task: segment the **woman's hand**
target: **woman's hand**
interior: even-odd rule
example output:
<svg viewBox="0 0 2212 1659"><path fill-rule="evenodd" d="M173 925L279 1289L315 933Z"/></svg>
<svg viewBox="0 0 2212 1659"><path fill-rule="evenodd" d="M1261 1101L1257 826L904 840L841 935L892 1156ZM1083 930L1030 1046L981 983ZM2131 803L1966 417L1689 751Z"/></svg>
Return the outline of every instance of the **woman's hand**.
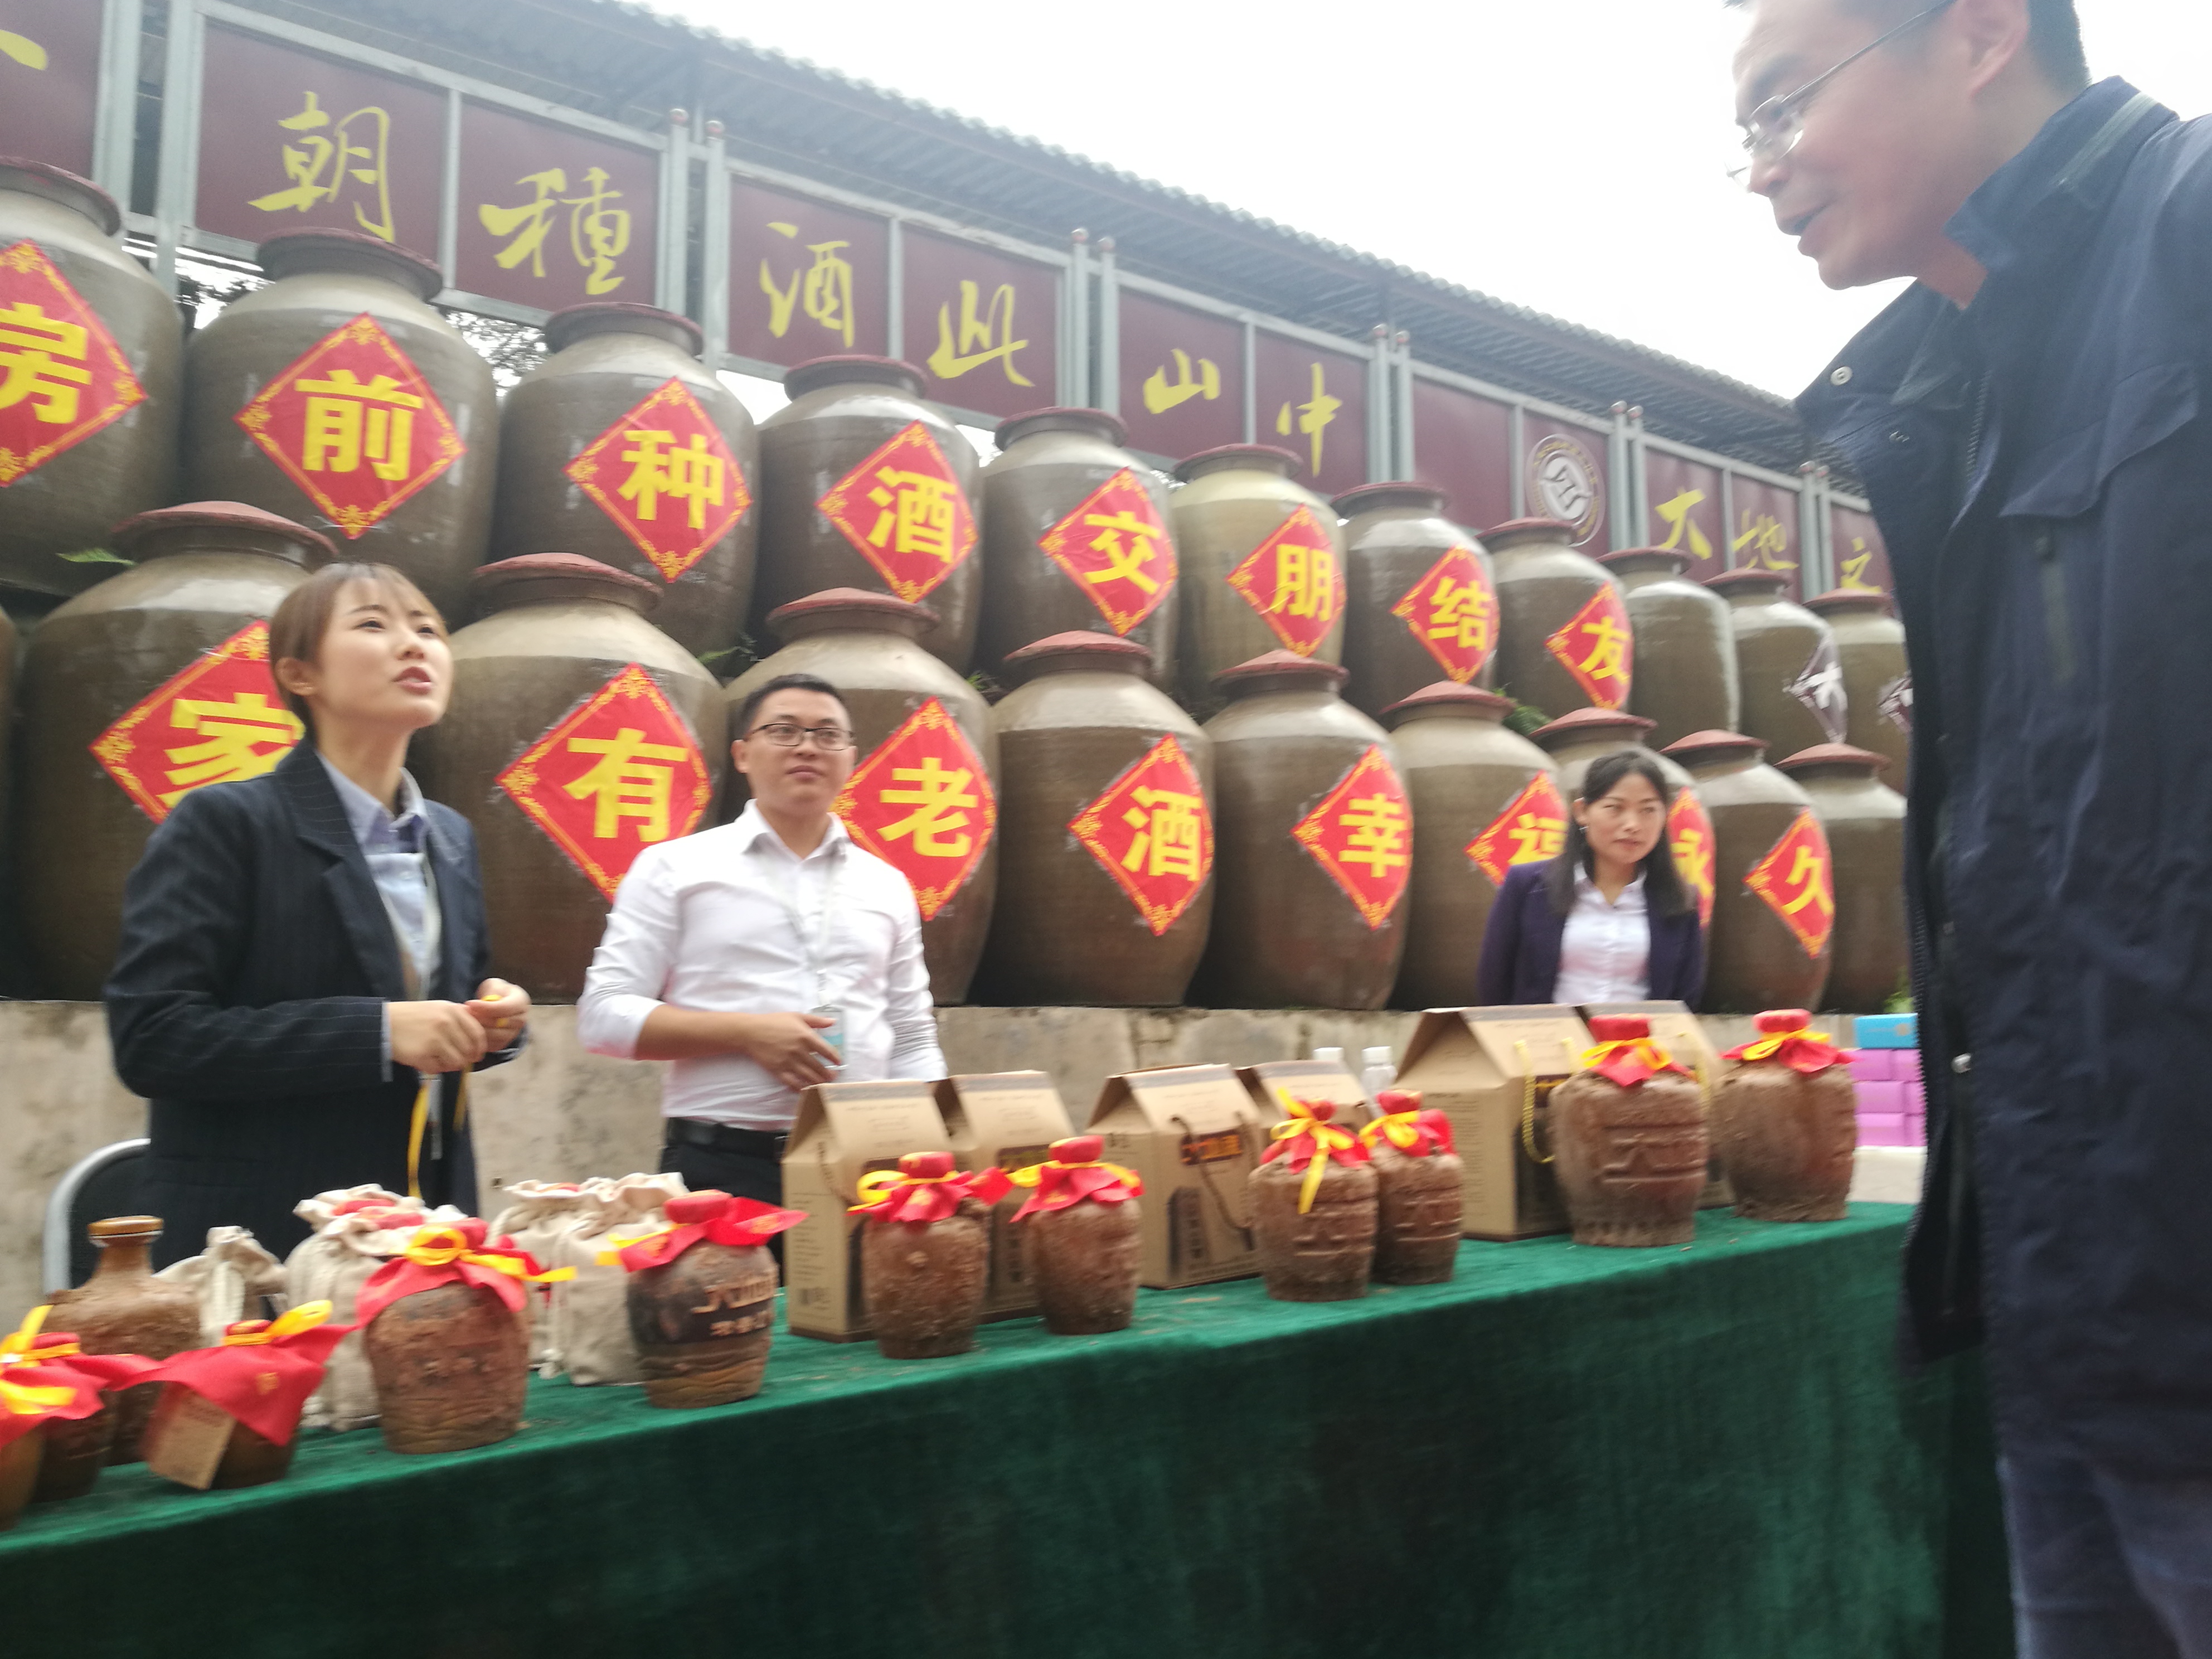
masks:
<svg viewBox="0 0 2212 1659"><path fill-rule="evenodd" d="M392 1061L425 1073L455 1072L472 1066L487 1049L487 1032L469 1006L445 1001L388 1003Z"/></svg>
<svg viewBox="0 0 2212 1659"><path fill-rule="evenodd" d="M487 978L480 986L476 998L465 1006L467 1012L484 1028L489 1050L505 1050L519 1039L526 1027L532 1005L526 991L499 978Z"/></svg>

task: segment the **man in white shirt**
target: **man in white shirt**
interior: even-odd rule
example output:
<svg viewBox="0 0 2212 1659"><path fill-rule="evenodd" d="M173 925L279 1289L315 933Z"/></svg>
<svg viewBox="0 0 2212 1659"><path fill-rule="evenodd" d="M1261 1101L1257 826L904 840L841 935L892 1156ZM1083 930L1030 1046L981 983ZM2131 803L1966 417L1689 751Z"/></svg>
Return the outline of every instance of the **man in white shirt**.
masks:
<svg viewBox="0 0 2212 1659"><path fill-rule="evenodd" d="M710 1187L773 1203L781 1198L781 1159L801 1090L817 1082L944 1076L915 899L902 875L854 843L830 809L856 763L850 717L836 688L811 675L781 675L761 687L739 708L732 754L753 796L736 822L645 849L621 883L579 1005L580 1040L592 1053L672 1062L663 1087L665 1138L662 1164L696 1189Z"/></svg>

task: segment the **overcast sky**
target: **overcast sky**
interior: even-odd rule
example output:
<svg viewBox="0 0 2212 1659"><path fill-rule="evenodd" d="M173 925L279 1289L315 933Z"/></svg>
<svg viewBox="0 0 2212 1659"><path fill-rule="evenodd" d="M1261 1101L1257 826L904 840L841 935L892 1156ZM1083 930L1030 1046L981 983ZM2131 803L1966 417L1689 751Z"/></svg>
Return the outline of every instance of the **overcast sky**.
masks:
<svg viewBox="0 0 2212 1659"><path fill-rule="evenodd" d="M657 9L1480 290L1652 346L1780 392L1794 393L1892 290L1826 291L1757 204L1724 178L1734 158L1728 61L1742 25L1713 0L1189 0L1156 10L971 0L950 11L893 0L801 6L781 0L650 0ZM2212 6L2204 0L2079 0L2094 73L2123 75L2189 116L2212 111Z"/></svg>

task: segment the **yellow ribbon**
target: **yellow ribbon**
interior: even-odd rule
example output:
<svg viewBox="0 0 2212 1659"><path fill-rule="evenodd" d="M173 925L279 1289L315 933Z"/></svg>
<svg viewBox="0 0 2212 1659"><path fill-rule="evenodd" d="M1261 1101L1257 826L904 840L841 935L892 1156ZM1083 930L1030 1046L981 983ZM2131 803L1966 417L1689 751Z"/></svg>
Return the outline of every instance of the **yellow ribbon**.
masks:
<svg viewBox="0 0 2212 1659"><path fill-rule="evenodd" d="M407 1195L419 1201L423 1199L419 1182L420 1153L428 1120L431 1092L443 1074L434 1074L422 1078L411 1112L407 1158ZM453 1130L458 1133L465 1127L468 1104L470 1072L460 1072Z"/></svg>
<svg viewBox="0 0 2212 1659"><path fill-rule="evenodd" d="M554 1268L533 1274L514 1256L479 1255L470 1250L465 1237L455 1227L428 1224L419 1230L400 1255L405 1259L426 1267L441 1267L458 1261L488 1268L528 1283L546 1283L574 1279L576 1269L570 1266Z"/></svg>
<svg viewBox="0 0 2212 1659"><path fill-rule="evenodd" d="M849 1212L856 1212L873 1207L896 1188L909 1186L944 1184L953 1181L972 1179L975 1172L955 1170L943 1176L915 1176L895 1169L873 1171L863 1175L856 1184L856 1192L864 1202L848 1207Z"/></svg>
<svg viewBox="0 0 2212 1659"><path fill-rule="evenodd" d="M1419 1145L1422 1133L1417 1126L1420 1108L1404 1112L1382 1115L1365 1126L1358 1132L1359 1140L1371 1149L1379 1139L1388 1138L1395 1147L1410 1152Z"/></svg>
<svg viewBox="0 0 2212 1659"><path fill-rule="evenodd" d="M1083 1163L1059 1163L1056 1167L1069 1170L1098 1168L1111 1171L1123 1184L1137 1185L1140 1178L1133 1170L1104 1160L1095 1160ZM1008 1173L1008 1179L1015 1185L1025 1188L1039 1186L1046 1164L1042 1163Z"/></svg>
<svg viewBox="0 0 2212 1659"><path fill-rule="evenodd" d="M1744 1047L1738 1056L1741 1060L1758 1060L1773 1057L1785 1042L1803 1039L1832 1045L1832 1034L1800 1028L1796 1030L1770 1034Z"/></svg>
<svg viewBox="0 0 2212 1659"><path fill-rule="evenodd" d="M1588 1070L1605 1061L1616 1054L1625 1052L1658 1072L1669 1070L1674 1063L1654 1039L1647 1038L1620 1039L1601 1043L1583 1052L1579 1062L1580 1069Z"/></svg>
<svg viewBox="0 0 2212 1659"><path fill-rule="evenodd" d="M1279 1083L1274 1089L1290 1115L1286 1121L1273 1127L1271 1138L1283 1141L1309 1135L1315 1144L1301 1189L1298 1210L1301 1214L1309 1212L1322 1180L1330 1155L1335 1151L1351 1149L1358 1144L1357 1136L1316 1117L1309 1107Z"/></svg>
<svg viewBox="0 0 2212 1659"><path fill-rule="evenodd" d="M40 1415L69 1405L77 1399L78 1390L66 1387L50 1387L13 1382L0 1376L0 1406L14 1415ZM57 1345L51 1352L33 1352L37 1333L51 1310L51 1304L36 1307L25 1318L21 1328L0 1342L0 1370L80 1351L76 1344Z"/></svg>
<svg viewBox="0 0 2212 1659"><path fill-rule="evenodd" d="M670 1223L659 1225L645 1227L634 1231L615 1230L605 1236L611 1248L596 1252L594 1260L601 1267L620 1265L621 1252L677 1231L677 1224Z"/></svg>
<svg viewBox="0 0 2212 1659"><path fill-rule="evenodd" d="M325 1324L333 1313L333 1304L327 1299L307 1303L290 1310L260 1331L223 1334L221 1346L267 1345Z"/></svg>

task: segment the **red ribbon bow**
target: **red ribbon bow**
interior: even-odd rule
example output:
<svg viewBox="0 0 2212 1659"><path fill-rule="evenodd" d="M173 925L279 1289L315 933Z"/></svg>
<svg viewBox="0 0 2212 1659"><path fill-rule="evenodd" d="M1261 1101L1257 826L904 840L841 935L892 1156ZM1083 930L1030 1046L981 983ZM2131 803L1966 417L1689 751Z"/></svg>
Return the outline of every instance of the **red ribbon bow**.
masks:
<svg viewBox="0 0 2212 1659"><path fill-rule="evenodd" d="M1847 1052L1832 1044L1826 1033L1809 1031L1810 1012L1793 1009L1764 1012L1756 1017L1756 1027L1763 1036L1729 1051L1723 1057L1741 1062L1774 1060L1803 1074L1813 1075L1848 1060Z"/></svg>
<svg viewBox="0 0 2212 1659"><path fill-rule="evenodd" d="M1580 1057L1582 1068L1595 1071L1623 1089L1637 1087L1664 1071L1690 1075L1650 1038L1649 1019L1637 1016L1597 1016L1590 1020L1590 1031L1600 1041Z"/></svg>
<svg viewBox="0 0 2212 1659"><path fill-rule="evenodd" d="M179 1353L154 1366L143 1381L174 1383L190 1389L268 1440L282 1445L292 1438L307 1401L322 1379L333 1348L357 1326L328 1323L332 1304L320 1300L291 1310L275 1322L256 1320L229 1324L220 1346Z"/></svg>
<svg viewBox="0 0 2212 1659"><path fill-rule="evenodd" d="M1453 1154L1455 1149L1449 1121L1441 1111L1420 1107L1421 1094L1386 1090L1376 1096L1376 1104L1383 1115L1358 1131L1362 1143L1371 1151L1379 1140L1385 1139L1404 1155L1415 1158Z"/></svg>
<svg viewBox="0 0 2212 1659"><path fill-rule="evenodd" d="M573 1267L542 1271L536 1261L504 1236L486 1243L486 1223L471 1217L457 1224L427 1225L418 1229L401 1255L385 1263L362 1285L356 1298L356 1318L364 1328L389 1304L406 1296L453 1283L465 1283L493 1290L510 1310L520 1310L526 1298L525 1282L542 1283L574 1278Z"/></svg>
<svg viewBox="0 0 2212 1659"><path fill-rule="evenodd" d="M1286 1121L1274 1125L1271 1132L1273 1142L1260 1160L1263 1164L1282 1158L1291 1171L1306 1171L1307 1177L1302 1187L1298 1210L1303 1214L1310 1209L1328 1160L1349 1166L1370 1162L1369 1151L1356 1134L1328 1122L1335 1109L1333 1102L1308 1102L1295 1097L1279 1084L1275 1091L1285 1110Z"/></svg>
<svg viewBox="0 0 2212 1659"><path fill-rule="evenodd" d="M7 1444L50 1419L78 1419L91 1417L102 1408L101 1382L92 1372L75 1370L60 1361L77 1357L76 1339L64 1334L54 1334L41 1343L39 1333L50 1308L43 1305L30 1311L19 1330L0 1340L0 1445ZM135 1368L152 1364L133 1356L101 1356Z"/></svg>
<svg viewBox="0 0 2212 1659"><path fill-rule="evenodd" d="M1099 1135L1083 1135L1050 1143L1048 1161L1016 1172L1010 1177L1013 1184L1036 1188L1011 1219L1018 1223L1033 1214L1065 1209L1085 1200L1113 1206L1142 1194L1141 1178L1126 1167L1100 1160L1104 1139Z"/></svg>
<svg viewBox="0 0 2212 1659"><path fill-rule="evenodd" d="M598 1255L602 1266L617 1262L629 1272L667 1265L702 1240L731 1247L764 1245L774 1236L805 1219L807 1212L781 1208L712 1188L669 1198L662 1208L671 1225L634 1237L613 1236L618 1248Z"/></svg>
<svg viewBox="0 0 2212 1659"><path fill-rule="evenodd" d="M878 1222L900 1222L920 1225L943 1220L956 1213L962 1200L971 1197L986 1205L995 1204L1012 1186L1010 1178L996 1166L975 1172L955 1171L951 1152L934 1152L904 1155L896 1170L878 1170L861 1176L857 1191L863 1202L848 1207L851 1213L866 1214Z"/></svg>

